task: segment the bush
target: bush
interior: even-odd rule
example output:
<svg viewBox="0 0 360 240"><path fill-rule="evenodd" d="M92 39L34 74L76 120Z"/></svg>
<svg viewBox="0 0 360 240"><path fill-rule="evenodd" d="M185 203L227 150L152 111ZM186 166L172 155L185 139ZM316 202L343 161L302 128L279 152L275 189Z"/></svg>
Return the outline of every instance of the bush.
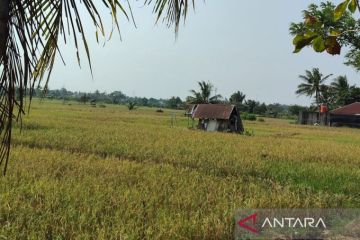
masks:
<svg viewBox="0 0 360 240"><path fill-rule="evenodd" d="M263 118L258 118L257 120L260 122L265 122L265 119Z"/></svg>
<svg viewBox="0 0 360 240"><path fill-rule="evenodd" d="M129 111L135 110L137 107L136 106L136 102L130 101L127 105Z"/></svg>
<svg viewBox="0 0 360 240"><path fill-rule="evenodd" d="M256 121L257 119L256 115L252 114L250 114L247 116L247 120L252 121Z"/></svg>
<svg viewBox="0 0 360 240"><path fill-rule="evenodd" d="M161 109L157 109L156 112L158 113L162 113L165 112Z"/></svg>
<svg viewBox="0 0 360 240"><path fill-rule="evenodd" d="M257 119L256 115L255 114L243 113L241 116L241 117L243 120L256 121Z"/></svg>

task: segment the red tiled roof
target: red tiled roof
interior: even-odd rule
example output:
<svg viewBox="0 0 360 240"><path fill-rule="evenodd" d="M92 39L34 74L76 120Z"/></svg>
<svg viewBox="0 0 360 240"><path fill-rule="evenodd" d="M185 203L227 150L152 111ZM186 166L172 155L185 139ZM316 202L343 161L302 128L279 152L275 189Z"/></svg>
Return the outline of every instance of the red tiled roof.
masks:
<svg viewBox="0 0 360 240"><path fill-rule="evenodd" d="M345 107L338 108L330 112L331 114L342 115L360 115L360 102L356 102L349 105L343 106Z"/></svg>
<svg viewBox="0 0 360 240"><path fill-rule="evenodd" d="M232 112L235 107L234 105L218 104L198 104L193 114L193 118L206 119L224 119L226 120L230 118Z"/></svg>

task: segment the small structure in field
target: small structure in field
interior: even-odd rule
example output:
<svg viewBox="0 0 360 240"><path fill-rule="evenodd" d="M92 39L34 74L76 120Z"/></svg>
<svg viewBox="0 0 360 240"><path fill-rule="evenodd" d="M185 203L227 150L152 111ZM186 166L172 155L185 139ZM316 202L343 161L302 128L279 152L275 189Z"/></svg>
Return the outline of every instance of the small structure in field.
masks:
<svg viewBox="0 0 360 240"><path fill-rule="evenodd" d="M329 113L327 112L315 112L303 111L299 113L298 122L298 124L307 125L318 125L325 126L329 125L330 117Z"/></svg>
<svg viewBox="0 0 360 240"><path fill-rule="evenodd" d="M356 102L351 104L335 109L329 112L325 109L321 108L319 112L300 112L298 120L298 124L310 125L335 126L341 126L360 127L360 102Z"/></svg>
<svg viewBox="0 0 360 240"><path fill-rule="evenodd" d="M330 116L327 105L325 104L321 104L319 107L319 111L301 111L299 114L298 120L298 124L307 125L318 125L325 126L329 125L330 120Z"/></svg>
<svg viewBox="0 0 360 240"><path fill-rule="evenodd" d="M351 104L338 108L334 110L330 111L330 125L333 126L343 126L360 127L360 102L356 102Z"/></svg>
<svg viewBox="0 0 360 240"><path fill-rule="evenodd" d="M201 129L207 131L218 131L229 132L242 133L244 130L240 114L238 110L235 105L219 104L197 104L192 109L192 119L199 119L198 125L198 129Z"/></svg>

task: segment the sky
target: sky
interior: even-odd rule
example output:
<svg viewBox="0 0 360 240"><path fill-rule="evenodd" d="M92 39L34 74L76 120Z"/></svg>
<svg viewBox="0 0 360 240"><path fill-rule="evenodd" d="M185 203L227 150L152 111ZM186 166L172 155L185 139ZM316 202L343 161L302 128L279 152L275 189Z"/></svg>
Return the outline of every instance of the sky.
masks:
<svg viewBox="0 0 360 240"><path fill-rule="evenodd" d="M318 67L323 74L347 75L351 84L357 84L360 76L351 68L343 64L344 60L343 56L332 56L325 53L319 54L308 48L297 54L293 54L292 38L288 30L291 22L301 22L302 12L311 3L320 3L321 1L300 0L296 1L283 0L269 1L211 0L197 0L195 11L191 10L185 24L181 25L179 36L175 39L174 31L161 23L155 24L155 17L150 6L142 6L141 1L133 1L132 7L137 27L120 15L121 41L118 33L113 35L111 41L102 41L99 45L95 40L95 35L90 20L85 23L92 58L93 76L91 75L84 52L81 53L81 69L76 61L76 52L71 43L60 47L65 60L65 66L58 57L49 86L51 90L64 87L69 90L92 92L96 90L103 92L121 91L130 96L166 98L177 95L183 99L190 94L189 89L197 89L197 81L210 81L216 88L216 93L228 98L233 93L239 90L246 94L246 98L268 103L299 104L308 105L312 102L309 98L296 96L295 92L300 80L297 75L304 74L305 70ZM111 29L111 22L105 20L108 35ZM101 9L101 14L108 14L107 10Z"/></svg>

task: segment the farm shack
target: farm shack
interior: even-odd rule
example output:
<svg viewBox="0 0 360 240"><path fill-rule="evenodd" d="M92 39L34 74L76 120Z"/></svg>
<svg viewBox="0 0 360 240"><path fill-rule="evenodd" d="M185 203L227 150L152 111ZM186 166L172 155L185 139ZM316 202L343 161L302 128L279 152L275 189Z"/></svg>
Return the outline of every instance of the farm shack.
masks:
<svg viewBox="0 0 360 240"><path fill-rule="evenodd" d="M238 110L235 105L219 104L198 104L193 108L192 119L199 119L197 128L207 131L220 131L229 132L242 133L244 130L240 114Z"/></svg>
<svg viewBox="0 0 360 240"><path fill-rule="evenodd" d="M330 111L330 125L333 126L345 126L356 127L360 127L360 102L356 102L351 104L338 108L334 110Z"/></svg>
<svg viewBox="0 0 360 240"><path fill-rule="evenodd" d="M329 124L330 116L328 112L315 112L303 111L299 113L298 122L298 124L307 125L317 125L326 126Z"/></svg>

